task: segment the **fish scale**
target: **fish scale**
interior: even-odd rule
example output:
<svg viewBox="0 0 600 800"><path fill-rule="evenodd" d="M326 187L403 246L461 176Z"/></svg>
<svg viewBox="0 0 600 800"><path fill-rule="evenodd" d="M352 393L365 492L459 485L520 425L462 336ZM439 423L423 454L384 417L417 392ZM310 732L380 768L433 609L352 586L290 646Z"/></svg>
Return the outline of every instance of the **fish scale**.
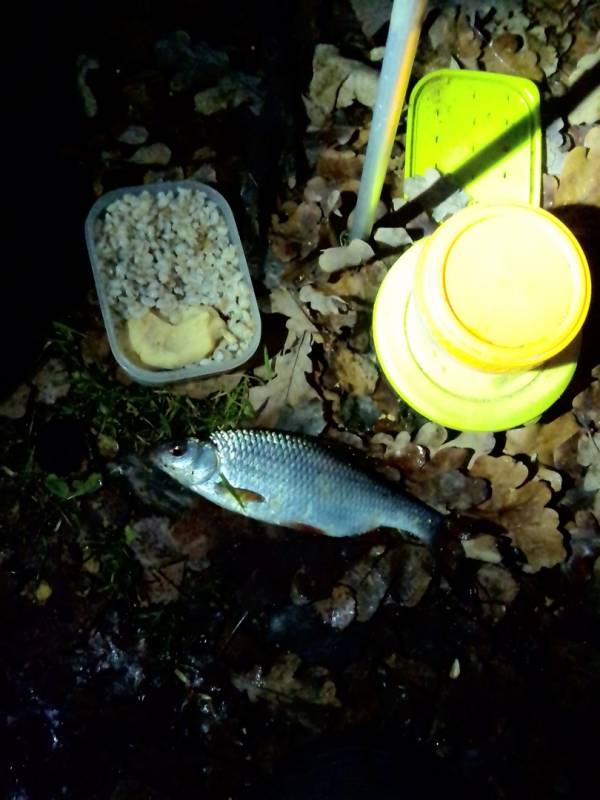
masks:
<svg viewBox="0 0 600 800"><path fill-rule="evenodd" d="M233 430L212 433L207 441L188 440L183 452L173 455L173 446L159 448L154 460L159 467L195 492L225 508L265 522L323 533L332 536L353 536L381 527L395 528L406 531L428 543L434 538L442 519L439 513L358 464L358 456L349 449L347 457L342 457L329 446L311 438L283 432L255 430Z"/></svg>

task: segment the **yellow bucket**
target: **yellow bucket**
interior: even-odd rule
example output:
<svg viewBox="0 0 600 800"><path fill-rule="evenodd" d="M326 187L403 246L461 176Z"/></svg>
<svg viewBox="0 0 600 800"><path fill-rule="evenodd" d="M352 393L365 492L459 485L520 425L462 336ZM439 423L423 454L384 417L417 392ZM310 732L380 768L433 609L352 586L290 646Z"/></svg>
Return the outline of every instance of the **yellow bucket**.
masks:
<svg viewBox="0 0 600 800"><path fill-rule="evenodd" d="M591 293L590 271L584 254L572 233L552 215L539 208L512 204L495 206L476 205L458 212L431 236L414 245L394 264L381 285L374 308L373 327L375 348L384 373L398 394L425 416L448 427L471 430L503 430L526 422L538 416L560 396L573 376L579 351L579 334L589 308Z"/></svg>

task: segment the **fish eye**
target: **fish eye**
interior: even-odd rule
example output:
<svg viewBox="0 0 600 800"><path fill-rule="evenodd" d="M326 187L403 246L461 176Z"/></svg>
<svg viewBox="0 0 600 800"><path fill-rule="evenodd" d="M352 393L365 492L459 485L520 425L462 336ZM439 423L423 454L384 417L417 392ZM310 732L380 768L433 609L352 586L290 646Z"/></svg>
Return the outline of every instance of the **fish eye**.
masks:
<svg viewBox="0 0 600 800"><path fill-rule="evenodd" d="M183 443L179 443L170 448L170 452L172 456L178 457L183 456L187 450L187 446Z"/></svg>

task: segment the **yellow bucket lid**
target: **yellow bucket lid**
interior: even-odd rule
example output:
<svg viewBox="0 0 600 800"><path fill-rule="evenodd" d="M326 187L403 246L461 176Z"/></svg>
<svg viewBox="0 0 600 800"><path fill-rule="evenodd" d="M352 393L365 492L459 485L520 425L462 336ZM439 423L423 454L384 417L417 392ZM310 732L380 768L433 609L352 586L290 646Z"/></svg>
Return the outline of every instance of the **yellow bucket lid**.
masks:
<svg viewBox="0 0 600 800"><path fill-rule="evenodd" d="M380 365L391 386L411 406L424 416L450 428L475 431L494 431L505 430L529 422L537 417L557 400L567 387L575 372L580 346L580 336L575 336L564 350L538 366L520 371L490 372L479 369L451 355L432 334L422 317L413 293L419 263L430 240L424 239L411 247L392 267L382 283L376 299L373 315L373 334L375 348ZM543 290L539 292L538 301L545 299ZM482 251L482 264L488 249Z"/></svg>
<svg viewBox="0 0 600 800"><path fill-rule="evenodd" d="M414 294L419 311L433 335L444 348L466 364L491 372L525 369L541 364L565 349L581 329L589 308L591 293L590 273L584 253L572 233L552 215L539 208L517 205L474 206L458 212L432 235L421 252L416 268Z"/></svg>

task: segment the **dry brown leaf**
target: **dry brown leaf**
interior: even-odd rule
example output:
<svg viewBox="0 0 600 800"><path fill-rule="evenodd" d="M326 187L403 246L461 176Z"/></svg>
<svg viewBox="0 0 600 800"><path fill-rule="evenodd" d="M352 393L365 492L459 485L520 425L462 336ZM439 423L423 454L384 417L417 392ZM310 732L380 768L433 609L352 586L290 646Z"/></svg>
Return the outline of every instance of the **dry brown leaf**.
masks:
<svg viewBox="0 0 600 800"><path fill-rule="evenodd" d="M433 572L433 565L431 553L426 548L404 544L394 550L394 556L397 563L394 570L394 584L393 588L394 600L407 607L415 607L422 599L430 585Z"/></svg>
<svg viewBox="0 0 600 800"><path fill-rule="evenodd" d="M464 511L479 505L489 494L486 482L476 477L463 472L471 456L468 450L453 447L440 451L419 470L405 473L407 482L407 488L422 500L443 513L453 510Z"/></svg>
<svg viewBox="0 0 600 800"><path fill-rule="evenodd" d="M561 446L573 437L579 436L581 430L573 413L569 411L551 422L543 425L537 424L528 425L520 428L512 429L507 432L504 452L509 455L525 454L547 466L558 468L556 458L560 451Z"/></svg>
<svg viewBox="0 0 600 800"><path fill-rule="evenodd" d="M350 0L351 5L354 12L361 25L361 28L366 37L372 37L390 18L392 6L392 0Z"/></svg>
<svg viewBox="0 0 600 800"><path fill-rule="evenodd" d="M522 39L514 34L505 32L494 38L485 51L483 58L487 71L527 77L535 81L541 81L545 75L538 65L538 56L526 45L521 46Z"/></svg>
<svg viewBox="0 0 600 800"><path fill-rule="evenodd" d="M589 149L590 153L595 156L600 155L600 125L595 125L586 132L584 137L583 146Z"/></svg>
<svg viewBox="0 0 600 800"><path fill-rule="evenodd" d="M581 419L584 424L591 424L600 425L600 380L594 380L589 387L575 397L573 401L573 408L578 419ZM600 379L600 365L591 372L593 377Z"/></svg>
<svg viewBox="0 0 600 800"><path fill-rule="evenodd" d="M544 173L543 178L543 207L548 210L552 209L554 207L556 200L556 195L558 188L558 180L556 176Z"/></svg>
<svg viewBox="0 0 600 800"><path fill-rule="evenodd" d="M317 44L313 59L313 73L309 88L309 94L304 100L308 116L312 124L317 127L322 127L328 116L336 109L350 106L355 100L361 104L370 108L374 105L377 88L378 74L376 70L357 61L344 58L336 47L330 44Z"/></svg>
<svg viewBox="0 0 600 800"><path fill-rule="evenodd" d="M539 480L547 482L550 486L553 492L557 493L561 491L563 481L560 473L543 466L539 466L532 480Z"/></svg>
<svg viewBox="0 0 600 800"><path fill-rule="evenodd" d="M135 164L146 165L156 164L165 166L169 164L172 154L171 149L164 143L158 142L153 144L142 146L131 156L130 161Z"/></svg>
<svg viewBox="0 0 600 800"><path fill-rule="evenodd" d="M94 328L87 331L81 340L80 351L84 362L87 367L93 364L103 365L109 359L111 351L106 332L104 328Z"/></svg>
<svg viewBox="0 0 600 800"><path fill-rule="evenodd" d="M594 562L600 555L600 526L598 522L598 518L592 512L585 510L575 512L575 521L567 523L566 527L569 532L571 539L571 553L566 566L571 569L575 567L583 560Z"/></svg>
<svg viewBox="0 0 600 800"><path fill-rule="evenodd" d="M341 630L345 628L355 620L356 616L356 601L353 590L348 587L342 585L338 585L333 589L331 597L314 603L313 608L321 617L325 623L336 629Z"/></svg>
<svg viewBox="0 0 600 800"><path fill-rule="evenodd" d="M448 434L446 428L434 422L427 422L420 428L415 437L415 443L422 446L426 447L431 455L434 455L447 439Z"/></svg>
<svg viewBox="0 0 600 800"><path fill-rule="evenodd" d="M333 183L340 192L345 191L358 192L360 178L362 173L364 162L364 156L355 152L351 149L345 150L339 150L332 148L327 148L320 156L316 165L316 174L326 180Z"/></svg>
<svg viewBox="0 0 600 800"><path fill-rule="evenodd" d="M22 384L3 402L0 405L0 416L12 419L20 419L25 415L30 394L31 394L31 387L26 384Z"/></svg>
<svg viewBox="0 0 600 800"><path fill-rule="evenodd" d="M66 396L70 389L70 376L63 361L57 358L51 358L42 366L33 379L33 383L37 389L36 401L48 405L53 405L58 400Z"/></svg>
<svg viewBox="0 0 600 800"><path fill-rule="evenodd" d="M311 704L338 707L340 703L336 696L336 685L328 678L329 674L327 670L317 667L304 671L300 675L301 660L299 656L289 653L280 657L266 675L261 666L255 666L250 672L232 675L232 683L240 691L245 691L252 703L263 697L274 707L298 702Z"/></svg>
<svg viewBox="0 0 600 800"><path fill-rule="evenodd" d="M350 267L355 267L373 258L374 252L370 245L359 239L353 239L348 246L334 247L323 250L319 258L319 266L325 273L332 273Z"/></svg>
<svg viewBox="0 0 600 800"><path fill-rule="evenodd" d="M341 298L324 292L315 285L306 284L302 286L299 292L299 300L309 306L314 310L322 314L342 314L348 311L348 303Z"/></svg>
<svg viewBox="0 0 600 800"><path fill-rule="evenodd" d="M508 607L515 599L519 591L519 585L512 575L506 568L493 564L486 564L477 571L478 593L486 615L496 621L503 617Z"/></svg>
<svg viewBox="0 0 600 800"><path fill-rule="evenodd" d="M556 194L555 207L578 204L592 205L600 208L600 154L596 151L588 150L584 147L576 147L567 154L559 180L559 187Z"/></svg>
<svg viewBox="0 0 600 800"><path fill-rule="evenodd" d="M322 217L322 210L316 203L302 202L290 212L287 220L281 222L276 215L273 215L269 239L270 245L276 257L284 263L291 261L297 258L304 258L319 246L320 238L320 228Z"/></svg>
<svg viewBox="0 0 600 800"><path fill-rule="evenodd" d="M344 343L340 343L336 348L330 362L336 384L343 391L359 395L371 395L374 391L379 377L379 373L374 363L365 355L354 352Z"/></svg>
<svg viewBox="0 0 600 800"><path fill-rule="evenodd" d="M378 609L389 587L392 577L392 558L391 553L386 553L385 546L377 546L370 549L367 555L353 565L340 580L340 585L351 589L356 600L356 619L360 622L369 621Z"/></svg>
<svg viewBox="0 0 600 800"><path fill-rule="evenodd" d="M318 203L322 211L323 216L326 218L341 205L341 190L334 183L327 181L322 177L318 175L310 178L305 187L303 196L305 201L309 203Z"/></svg>
<svg viewBox="0 0 600 800"><path fill-rule="evenodd" d="M333 283L328 284L328 290L337 295L344 297L352 297L369 302L373 302L381 284L387 272L387 268L382 261L375 261L356 270L349 270L343 273L339 280Z"/></svg>
<svg viewBox="0 0 600 800"><path fill-rule="evenodd" d="M580 437L578 443L578 463L585 468L585 472L583 477L582 488L585 492L595 492L600 490L600 433L591 434L587 433Z"/></svg>
<svg viewBox="0 0 600 800"><path fill-rule="evenodd" d="M407 246L410 246L413 242L412 238L404 228L400 227L393 228L379 227L375 232L374 239L379 243L395 248Z"/></svg>
<svg viewBox="0 0 600 800"><path fill-rule="evenodd" d="M387 459L395 459L400 458L405 455L411 443L411 435L406 431L401 431L394 437L387 433L376 433L370 440L369 445L371 453L378 458Z"/></svg>
<svg viewBox="0 0 600 800"><path fill-rule="evenodd" d="M254 422L256 426L271 428L276 427L279 419L286 407L295 408L321 400L318 393L307 381L307 375L312 372L313 367L310 357L312 346L312 336L306 331L299 336L290 332L283 351L276 356L272 368L274 377L263 385L250 388L249 399L252 406L259 413Z"/></svg>
<svg viewBox="0 0 600 800"><path fill-rule="evenodd" d="M551 567L563 561L566 555L561 534L558 529L559 519L556 511L546 507L552 495L551 489L544 483L537 481L526 482L528 471L525 465L515 461L509 456L494 457L485 455L479 457L471 469L471 475L489 480L492 492L491 497L478 507L478 511L505 528L514 545L522 551L528 561L523 570L534 573L543 567Z"/></svg>
<svg viewBox="0 0 600 800"><path fill-rule="evenodd" d="M287 317L286 328L292 333L296 334L297 336L308 333L317 340L320 340L316 327L305 310L292 293L287 289L283 287L278 287L273 289L270 295L270 305L272 313L279 313Z"/></svg>
<svg viewBox="0 0 600 800"><path fill-rule="evenodd" d="M429 69L440 67L450 67L452 57L456 56L464 67L468 69L478 69L478 59L481 54L482 40L472 28L464 13L456 14L456 8L444 8L431 27L428 34L430 43L436 52L432 62L429 58L427 65Z"/></svg>
<svg viewBox="0 0 600 800"><path fill-rule="evenodd" d="M569 114L568 117L570 124L588 124L595 123L600 121L600 86L596 86ZM595 49L582 56L567 81L567 85L571 86L588 71L600 63L600 41L598 41Z"/></svg>
<svg viewBox="0 0 600 800"><path fill-rule="evenodd" d="M355 309L351 308L348 302L337 296L328 294L315 286L306 284L300 289L299 299L321 314L320 324L330 330L338 334L343 327L351 329L355 326L357 319L357 313Z"/></svg>
<svg viewBox="0 0 600 800"><path fill-rule="evenodd" d="M464 431L453 439L445 442L440 446L440 450L451 447L471 450L472 454L466 467L469 468L481 454L489 454L494 449L496 442L494 434L490 432L470 432Z"/></svg>
<svg viewBox="0 0 600 800"><path fill-rule="evenodd" d="M466 557L470 559L482 561L494 564L500 564L502 561L502 557L498 549L498 540L493 536L489 534L471 535L461 540L461 543Z"/></svg>

